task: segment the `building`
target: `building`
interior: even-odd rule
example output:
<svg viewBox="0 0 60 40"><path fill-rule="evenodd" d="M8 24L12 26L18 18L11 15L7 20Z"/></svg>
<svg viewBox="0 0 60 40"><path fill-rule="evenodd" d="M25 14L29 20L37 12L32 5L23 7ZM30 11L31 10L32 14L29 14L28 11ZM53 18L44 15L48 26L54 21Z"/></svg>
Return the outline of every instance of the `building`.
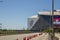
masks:
<svg viewBox="0 0 60 40"><path fill-rule="evenodd" d="M28 30L36 30L43 31L43 30L48 28L51 27L52 21L51 22L52 18L52 11L48 12L50 11L45 11L47 12L37 12L39 13L35 16L32 16L28 18L28 24L27 22L28 26ZM60 10L54 10L54 14L53 19L54 23L53 21L54 27L55 28L60 28Z"/></svg>
<svg viewBox="0 0 60 40"><path fill-rule="evenodd" d="M38 15L35 15L30 17L29 16L27 24L28 26L28 30L30 30L35 24L39 18Z"/></svg>

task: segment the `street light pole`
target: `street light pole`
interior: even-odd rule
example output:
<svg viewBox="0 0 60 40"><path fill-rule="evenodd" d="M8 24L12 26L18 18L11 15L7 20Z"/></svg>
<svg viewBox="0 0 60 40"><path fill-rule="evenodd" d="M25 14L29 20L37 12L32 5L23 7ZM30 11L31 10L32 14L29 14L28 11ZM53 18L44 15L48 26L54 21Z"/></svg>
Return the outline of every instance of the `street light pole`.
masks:
<svg viewBox="0 0 60 40"><path fill-rule="evenodd" d="M54 10L54 0L52 0L52 10L51 21L51 25L50 29L49 36L48 40L54 40L55 35L54 32L54 27L53 22Z"/></svg>
<svg viewBox="0 0 60 40"><path fill-rule="evenodd" d="M54 0L52 0L52 13L51 17L52 15L51 19L51 23L52 21L50 30L48 40L59 40L59 38L55 36L54 27L53 21L55 20L53 20L54 14Z"/></svg>
<svg viewBox="0 0 60 40"><path fill-rule="evenodd" d="M52 29L52 35L51 40L53 40L54 36L55 36L54 31L53 19L54 13L54 0L52 0L52 27L51 25Z"/></svg>

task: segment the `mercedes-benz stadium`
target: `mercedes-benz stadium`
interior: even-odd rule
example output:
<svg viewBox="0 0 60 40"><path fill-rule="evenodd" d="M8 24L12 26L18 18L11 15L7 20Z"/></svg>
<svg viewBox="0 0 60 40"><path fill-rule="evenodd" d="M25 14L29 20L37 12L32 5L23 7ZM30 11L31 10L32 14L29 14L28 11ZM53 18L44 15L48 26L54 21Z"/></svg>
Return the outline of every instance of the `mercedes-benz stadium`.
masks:
<svg viewBox="0 0 60 40"><path fill-rule="evenodd" d="M46 11L44 12L38 12L38 14L34 16L29 17L28 20L28 24L27 22L28 26L28 30L36 30L43 31L43 30L48 28L51 27L52 23L52 11L48 12L50 11ZM52 27L56 28L60 28L60 10L54 10L53 20L53 24L54 26Z"/></svg>

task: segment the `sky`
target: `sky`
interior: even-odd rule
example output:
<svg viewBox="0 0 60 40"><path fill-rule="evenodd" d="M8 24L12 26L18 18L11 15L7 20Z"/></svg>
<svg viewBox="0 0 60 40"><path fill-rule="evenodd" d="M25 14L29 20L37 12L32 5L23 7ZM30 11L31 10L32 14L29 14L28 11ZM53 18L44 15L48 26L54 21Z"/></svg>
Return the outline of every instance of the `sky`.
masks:
<svg viewBox="0 0 60 40"><path fill-rule="evenodd" d="M51 3L52 5L52 0L2 0L4 2L0 2L0 23L2 23L2 29L12 29L16 30L14 29L18 30L27 29L28 25L27 27L27 18L34 15L38 15L36 14L41 11L48 11L52 9ZM60 4L60 0L54 0L54 9L60 9L60 5L58 4ZM44 9L45 9L46 10L44 10ZM0 1L1 1L1 0L0 0Z"/></svg>

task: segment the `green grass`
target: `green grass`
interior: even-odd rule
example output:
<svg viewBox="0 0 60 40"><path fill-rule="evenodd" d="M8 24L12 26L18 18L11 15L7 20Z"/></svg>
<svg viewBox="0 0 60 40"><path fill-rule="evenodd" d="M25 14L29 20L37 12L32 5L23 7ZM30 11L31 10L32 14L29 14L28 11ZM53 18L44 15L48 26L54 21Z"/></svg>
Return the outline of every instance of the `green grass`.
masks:
<svg viewBox="0 0 60 40"><path fill-rule="evenodd" d="M0 30L0 35L7 35L18 34L30 33L31 33L31 31L25 30L18 30L20 31L12 30Z"/></svg>

